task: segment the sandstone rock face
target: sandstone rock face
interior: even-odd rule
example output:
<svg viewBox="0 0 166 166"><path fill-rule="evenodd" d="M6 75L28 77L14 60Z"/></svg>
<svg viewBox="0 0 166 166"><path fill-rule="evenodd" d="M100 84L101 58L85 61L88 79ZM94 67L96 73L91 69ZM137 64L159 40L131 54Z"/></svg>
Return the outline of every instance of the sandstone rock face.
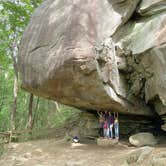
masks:
<svg viewBox="0 0 166 166"><path fill-rule="evenodd" d="M69 124L67 124L67 130L70 129L70 132L69 130L68 135L72 137L75 136L83 137L88 138L94 138L98 137L98 120L96 116L94 116L94 114L86 112L86 111L82 112L81 112L78 118L71 122L69 120Z"/></svg>
<svg viewBox="0 0 166 166"><path fill-rule="evenodd" d="M125 56L127 60L127 66L131 66L125 71L128 72L128 81L130 85L130 93L146 101L146 103L151 103L155 107L155 111L160 115L166 115L166 90L165 78L166 64L165 56L166 50L166 13L164 9L166 8L166 2L161 0L146 1L142 0L136 11L141 15L134 21L129 21L126 25L122 27L113 35L114 41L117 46L117 55L122 57ZM166 130L164 124L162 129Z"/></svg>
<svg viewBox="0 0 166 166"><path fill-rule="evenodd" d="M143 16L152 15L159 12L166 10L166 1L164 0L142 0L139 6L137 11L138 11L139 14Z"/></svg>
<svg viewBox="0 0 166 166"><path fill-rule="evenodd" d="M36 10L23 36L20 47L19 58L19 69L22 81L22 87L27 90L38 95L69 105L84 109L103 110L111 110L121 112L127 114L135 114L153 116L155 111L160 116L164 117L166 113L166 58L165 54L166 50L166 0L160 0L99 0L79 0L75 1L67 0L47 0ZM148 106L149 104L153 105L154 109Z"/></svg>
<svg viewBox="0 0 166 166"><path fill-rule="evenodd" d="M157 142L157 141L153 135L150 133L146 132L142 133L144 132L133 135L129 137L129 142L133 145L138 147L143 146L148 146L146 145L152 146L156 144Z"/></svg>

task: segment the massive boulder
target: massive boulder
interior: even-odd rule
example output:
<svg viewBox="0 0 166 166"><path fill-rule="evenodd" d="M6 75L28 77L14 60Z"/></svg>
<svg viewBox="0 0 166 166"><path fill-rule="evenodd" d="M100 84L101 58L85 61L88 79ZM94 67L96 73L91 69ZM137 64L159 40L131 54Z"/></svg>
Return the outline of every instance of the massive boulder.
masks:
<svg viewBox="0 0 166 166"><path fill-rule="evenodd" d="M120 9L116 3L111 4L111 2L98 0L90 1L83 0L75 1L67 0L63 1L59 0L48 0L41 5L35 12L23 36L20 47L19 58L19 68L23 82L22 87L31 92L60 102L66 104L81 108L90 109L113 109L123 113L127 112L137 114L151 115L149 108L141 101L130 100L126 99L127 93L127 87L124 78L120 76L116 61L114 44L109 37L118 27L126 22L131 16L136 7L138 0L132 1L124 1L125 7ZM114 24L112 19L120 20ZM116 6L116 10L112 10L114 6Z"/></svg>
<svg viewBox="0 0 166 166"><path fill-rule="evenodd" d="M134 114L154 116L155 112L164 118L166 113L166 86L165 82L166 68L165 52L166 46L166 21L165 0L102 0L79 0L75 1L69 0L47 0L35 11L30 22L25 31L22 39L19 51L19 69L22 81L22 87L26 90L38 95L69 105L84 109L101 110L111 110L129 114ZM154 109L148 105L154 105Z"/></svg>

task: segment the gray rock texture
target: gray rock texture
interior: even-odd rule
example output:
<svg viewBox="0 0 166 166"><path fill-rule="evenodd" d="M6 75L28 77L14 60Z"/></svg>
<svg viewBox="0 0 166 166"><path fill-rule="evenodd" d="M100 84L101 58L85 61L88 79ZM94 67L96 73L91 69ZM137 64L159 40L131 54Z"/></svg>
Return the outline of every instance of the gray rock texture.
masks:
<svg viewBox="0 0 166 166"><path fill-rule="evenodd" d="M140 133L133 135L129 137L129 142L133 145L139 147L144 146L149 146L147 145L152 146L158 143L157 142L157 141L153 135L153 134L147 132L144 132Z"/></svg>
<svg viewBox="0 0 166 166"><path fill-rule="evenodd" d="M137 11L141 16L146 16L155 14L160 12L166 10L166 1L164 0L142 0L140 3L140 4Z"/></svg>
<svg viewBox="0 0 166 166"><path fill-rule="evenodd" d="M20 74L22 81L22 87L26 90L38 95L69 105L82 109L101 110L110 110L128 114L152 116L156 113L163 118L166 113L166 34L166 0L109 0L79 0L75 1L69 0L47 0L35 11L28 26L25 31L20 45L18 62ZM148 105L154 105L154 109ZM164 123L162 127L166 131Z"/></svg>
<svg viewBox="0 0 166 166"><path fill-rule="evenodd" d="M133 150L128 154L126 158L126 162L123 164L126 165L124 164L129 165L139 165L143 166L143 161L147 160L147 157L151 154L154 149L153 147L145 146L146 147L142 147L135 150Z"/></svg>
<svg viewBox="0 0 166 166"><path fill-rule="evenodd" d="M166 2L159 0L152 1L141 1L140 5L136 8L140 16L137 16L137 19L128 21L128 23L119 29L113 36L114 41L117 46L117 56L126 57L126 62L128 69L125 68L126 73L128 73L126 79L127 78L130 85L130 93L133 95L143 99L147 104L149 103L153 105L157 114L162 115L166 115L166 86L165 82L166 76L166 30L166 10L162 10L166 7ZM166 130L165 125L162 126L163 130Z"/></svg>

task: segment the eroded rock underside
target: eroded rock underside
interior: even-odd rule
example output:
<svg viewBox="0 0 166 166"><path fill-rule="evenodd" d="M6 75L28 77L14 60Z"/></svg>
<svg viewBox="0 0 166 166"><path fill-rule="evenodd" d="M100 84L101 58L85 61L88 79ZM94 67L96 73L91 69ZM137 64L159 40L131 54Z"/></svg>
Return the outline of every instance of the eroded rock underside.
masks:
<svg viewBox="0 0 166 166"><path fill-rule="evenodd" d="M166 0L75 0L47 0L35 11L30 22L25 31L22 39L19 51L19 69L22 81L22 87L26 90L43 97L57 101L61 103L83 109L98 110L111 110L126 114L130 114L152 116L157 113L163 120L166 124L166 28ZM162 129L166 131L166 126L163 122Z"/></svg>
<svg viewBox="0 0 166 166"><path fill-rule="evenodd" d="M93 112L81 111L78 116L73 118L68 121L67 122L65 126L67 133L67 135L72 136L78 135L80 138L94 138L98 137L98 118L95 113L96 112L91 113ZM156 123L154 118L152 116L151 118L143 116L133 115L129 115L121 114L119 115L120 131L120 138L127 138L133 134L135 134L141 132L150 132L154 134L154 135L158 135L158 130L156 130L157 126L158 128L160 124L157 123L157 125L154 123Z"/></svg>

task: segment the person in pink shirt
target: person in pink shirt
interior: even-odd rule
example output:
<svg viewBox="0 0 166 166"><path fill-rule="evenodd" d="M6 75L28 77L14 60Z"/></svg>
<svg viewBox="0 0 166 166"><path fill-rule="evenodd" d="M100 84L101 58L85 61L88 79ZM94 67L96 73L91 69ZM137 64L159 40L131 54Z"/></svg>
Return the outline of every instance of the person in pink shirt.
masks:
<svg viewBox="0 0 166 166"><path fill-rule="evenodd" d="M103 128L104 132L104 137L107 138L109 137L108 132L108 125L107 120L104 120Z"/></svg>

